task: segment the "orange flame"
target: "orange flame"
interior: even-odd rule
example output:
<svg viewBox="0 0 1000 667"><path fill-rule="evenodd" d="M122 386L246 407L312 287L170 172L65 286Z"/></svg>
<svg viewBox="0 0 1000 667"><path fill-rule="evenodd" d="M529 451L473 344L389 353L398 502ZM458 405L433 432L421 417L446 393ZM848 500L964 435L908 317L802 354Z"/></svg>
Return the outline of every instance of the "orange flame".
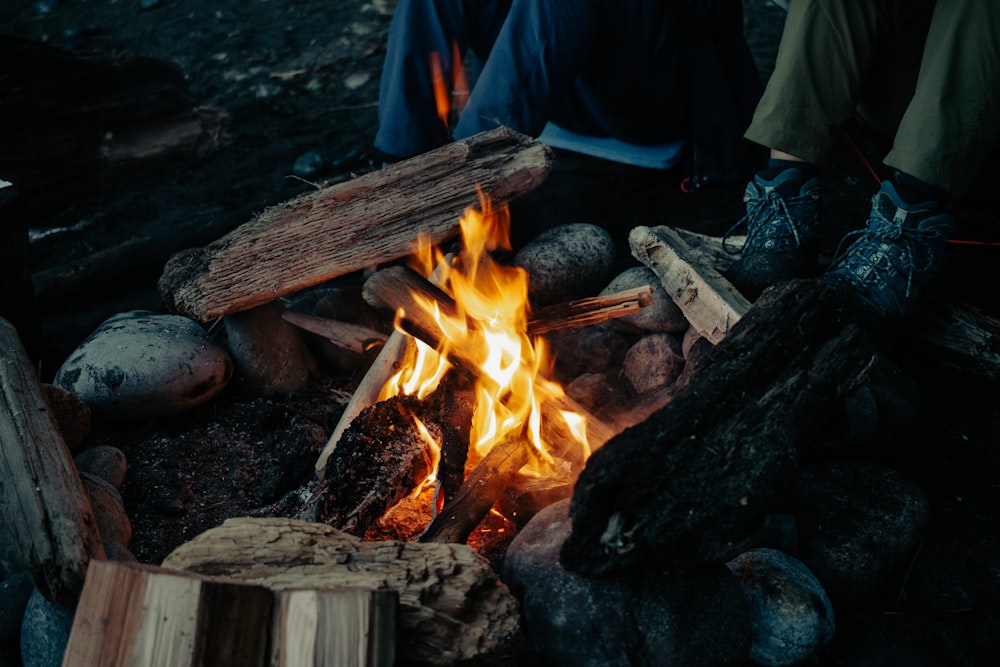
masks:
<svg viewBox="0 0 1000 667"><path fill-rule="evenodd" d="M449 318L442 314L435 303L420 303L434 317L443 333L441 346L437 351L418 341L414 355L382 389L381 400L400 393L426 396L436 387L449 368L445 358L448 345L461 345L472 333L485 344L485 354L475 388L475 406L471 428L469 462L473 465L496 444L510 437L520 437L531 445L530 466L536 474L543 474L545 466L555 464L555 459L543 437L542 404L551 398L562 396L562 387L544 377L548 364L548 352L542 339L533 339L527 332L529 306L527 272L518 267L503 265L493 260L494 250L511 248L509 239L510 221L507 206L494 209L487 197L480 195L481 210L467 209L460 223L462 250L452 263L446 262L441 251L424 243L415 257L416 269L428 277L433 266L439 267L439 282L455 301L458 316ZM587 457L586 426L580 414L559 414Z"/></svg>

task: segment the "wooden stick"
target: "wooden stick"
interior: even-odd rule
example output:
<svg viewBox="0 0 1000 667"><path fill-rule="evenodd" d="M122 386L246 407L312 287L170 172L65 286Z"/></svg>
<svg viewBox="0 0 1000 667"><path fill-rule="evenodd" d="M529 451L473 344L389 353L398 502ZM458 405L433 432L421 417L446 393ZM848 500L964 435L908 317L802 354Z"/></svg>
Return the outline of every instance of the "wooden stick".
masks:
<svg viewBox="0 0 1000 667"><path fill-rule="evenodd" d="M545 307L534 312L528 323L528 332L532 335L539 335L563 329L584 327L612 320L638 311L652 303L652 289L648 284L613 294L590 297Z"/></svg>
<svg viewBox="0 0 1000 667"><path fill-rule="evenodd" d="M75 604L84 583L86 571L92 560L106 558L93 510L71 456L44 396L40 382L14 327L0 317L0 516L17 546L24 564L28 566L35 585L48 600L68 606Z"/></svg>
<svg viewBox="0 0 1000 667"><path fill-rule="evenodd" d="M546 179L552 164L552 150L537 141L502 126L345 182L299 196L270 209L204 248L177 253L167 263L158 284L165 303L173 310L203 322L250 308L339 276L415 253L421 239L435 245L457 235L463 210L479 205L481 193L495 201L509 201L535 189Z"/></svg>
<svg viewBox="0 0 1000 667"><path fill-rule="evenodd" d="M438 350L444 337L435 319L420 306L420 301L435 300L442 315L447 318L457 317L457 306L451 297L411 270L397 266L383 269L369 278L363 289L364 298L374 307L392 310L402 309L404 314L400 323L404 330ZM598 448L614 435L614 430L601 422L570 398L564 395L549 398L542 404L543 416L543 437L547 442L566 443L574 439L560 412L574 412L584 417L587 424L587 439L592 450ZM472 329L466 341L459 345L450 345L448 359L458 367L476 377L482 377L481 367L487 350L482 334Z"/></svg>
<svg viewBox="0 0 1000 667"><path fill-rule="evenodd" d="M453 499L449 500L439 515L433 520L419 539L420 542L455 543L464 543L468 536L482 520L515 475L528 462L528 449L532 445L519 435L496 444L474 468Z"/></svg>
<svg viewBox="0 0 1000 667"><path fill-rule="evenodd" d="M325 338L341 349L361 355L371 351L373 347L384 345L387 339L386 335L367 327L353 323L345 322L294 311L284 310L281 315L282 319L304 330Z"/></svg>

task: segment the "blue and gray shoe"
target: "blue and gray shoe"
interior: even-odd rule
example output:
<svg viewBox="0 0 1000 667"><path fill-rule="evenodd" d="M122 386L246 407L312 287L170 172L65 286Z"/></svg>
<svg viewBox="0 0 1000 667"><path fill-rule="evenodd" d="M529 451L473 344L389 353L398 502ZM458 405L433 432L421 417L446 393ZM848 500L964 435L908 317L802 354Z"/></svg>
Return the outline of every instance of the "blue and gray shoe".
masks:
<svg viewBox="0 0 1000 667"><path fill-rule="evenodd" d="M827 274L828 278L844 280L855 286L859 298L861 321L866 326L879 329L897 324L907 316L923 290L940 266L943 254L954 225L953 217L942 210L941 205L934 201L913 205L903 203L891 181L885 181L873 199L871 213L866 228L848 234L841 243L841 247L854 238L845 251L838 250Z"/></svg>
<svg viewBox="0 0 1000 667"><path fill-rule="evenodd" d="M820 188L818 178L805 179L798 169L789 167L770 180L765 180L759 174L747 186L744 196L747 214L730 229L723 241L724 248L729 237L739 228L746 224L746 241L742 249L741 257L726 273L727 278L749 299L754 299L767 287L790 279L813 276L816 272L818 256L817 214Z"/></svg>

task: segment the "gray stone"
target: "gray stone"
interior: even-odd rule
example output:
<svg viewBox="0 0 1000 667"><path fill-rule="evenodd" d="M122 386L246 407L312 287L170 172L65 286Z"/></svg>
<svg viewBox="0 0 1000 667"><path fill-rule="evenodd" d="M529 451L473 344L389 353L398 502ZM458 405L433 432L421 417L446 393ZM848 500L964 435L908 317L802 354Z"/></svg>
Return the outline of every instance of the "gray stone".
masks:
<svg viewBox="0 0 1000 667"><path fill-rule="evenodd" d="M42 385L44 395L47 402L52 411L53 416L66 445L71 453L78 452L90 431L92 412L87 403L74 394L57 385L47 383Z"/></svg>
<svg viewBox="0 0 1000 667"><path fill-rule="evenodd" d="M55 383L81 398L96 414L112 419L126 421L155 418L176 414L207 402L226 386L232 374L232 362L227 352L213 340L199 324L182 316L135 310L115 315L104 322L70 355L56 374Z"/></svg>
<svg viewBox="0 0 1000 667"><path fill-rule="evenodd" d="M545 337L549 340L552 353L555 357L556 370L561 377L571 379L587 373L605 373L617 371L626 352L632 343L628 336L607 326L598 325L552 332Z"/></svg>
<svg viewBox="0 0 1000 667"><path fill-rule="evenodd" d="M697 572L666 576L656 571L634 572L627 576L590 579L566 571L559 563L559 550L571 530L568 498L543 509L521 530L508 549L503 566L505 581L521 599L526 632L535 649L556 667L605 667L609 665L651 666L668 665L744 665L750 650L749 611L738 581L724 566L713 566Z"/></svg>
<svg viewBox="0 0 1000 667"><path fill-rule="evenodd" d="M800 538L799 548L796 555L816 576L836 605L852 605L873 591L914 553L924 534L929 518L929 502L920 487L901 473L877 463L859 461L815 464L802 469L790 502L790 511L795 518Z"/></svg>
<svg viewBox="0 0 1000 667"><path fill-rule="evenodd" d="M319 375L318 366L299 329L281 318L282 306L273 302L247 311L226 316L225 322L228 339L228 348L236 364L240 392L254 396L269 396L283 394L302 388Z"/></svg>
<svg viewBox="0 0 1000 667"><path fill-rule="evenodd" d="M749 601L753 639L750 656L753 661L766 667L783 667L797 664L818 653L832 639L835 628L834 610L826 593L814 575L799 561L778 550L762 548L746 552L729 562L728 566L741 581Z"/></svg>
<svg viewBox="0 0 1000 667"><path fill-rule="evenodd" d="M616 249L614 241L609 233L599 226L583 223L560 225L546 230L523 246L515 255L515 264L527 270L529 275L529 297L534 307L595 295L610 279L615 259Z"/></svg>
<svg viewBox="0 0 1000 667"><path fill-rule="evenodd" d="M123 504L121 496L117 489L104 479L81 471L79 475L89 499L93 510L100 534L103 540L114 540L126 546L130 543L132 535L132 526Z"/></svg>
<svg viewBox="0 0 1000 667"><path fill-rule="evenodd" d="M640 266L630 268L616 276L600 294L604 295L611 294L647 285L652 287L652 302L637 312L618 318L614 322L616 326L639 332L666 332L679 334L687 330L689 325L685 315L667 293L657 275L648 267Z"/></svg>
<svg viewBox="0 0 1000 667"><path fill-rule="evenodd" d="M5 646L17 642L20 635L22 618L32 593L35 588L29 572L25 571L7 577L0 582L0 650Z"/></svg>
<svg viewBox="0 0 1000 667"><path fill-rule="evenodd" d="M640 395L673 385L683 370L685 361L681 354L679 341L672 334L660 333L645 336L635 343L626 353L623 362L622 372L636 392Z"/></svg>
<svg viewBox="0 0 1000 667"><path fill-rule="evenodd" d="M98 445L85 450L77 455L74 460L78 471L88 473L103 479L116 488L121 488L126 477L128 466L124 452L117 448L109 445Z"/></svg>
<svg viewBox="0 0 1000 667"><path fill-rule="evenodd" d="M22 623L20 639L23 667L60 667L65 653L75 613L72 609L51 603L42 596L36 589L31 595L27 605Z"/></svg>

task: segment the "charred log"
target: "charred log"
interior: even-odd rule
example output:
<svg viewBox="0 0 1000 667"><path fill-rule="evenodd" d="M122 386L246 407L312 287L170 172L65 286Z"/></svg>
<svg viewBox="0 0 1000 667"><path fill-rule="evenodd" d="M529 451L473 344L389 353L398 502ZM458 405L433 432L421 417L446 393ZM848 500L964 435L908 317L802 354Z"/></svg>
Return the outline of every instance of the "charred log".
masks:
<svg viewBox="0 0 1000 667"><path fill-rule="evenodd" d="M588 576L605 575L655 558L658 569L681 569L699 562L727 560L749 541L760 520L787 491L797 468L797 447L818 433L838 405L838 400L862 382L874 354L872 344L852 322L850 295L842 288L823 281L796 281L768 290L706 358L688 386L673 401L640 424L614 437L590 458L575 487L571 510L573 529L561 552L562 563L570 570Z"/></svg>

